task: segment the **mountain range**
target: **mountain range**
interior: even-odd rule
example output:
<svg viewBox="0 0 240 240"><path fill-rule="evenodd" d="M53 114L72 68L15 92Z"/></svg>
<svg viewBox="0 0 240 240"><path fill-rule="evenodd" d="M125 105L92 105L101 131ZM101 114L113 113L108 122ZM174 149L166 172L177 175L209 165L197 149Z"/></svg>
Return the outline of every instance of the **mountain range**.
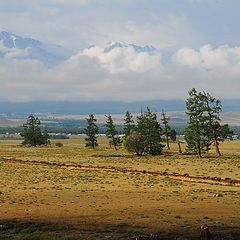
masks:
<svg viewBox="0 0 240 240"><path fill-rule="evenodd" d="M142 111L145 111L147 107L156 112L160 112L163 110L169 112L176 112L174 111L182 112L186 112L185 101L181 100L156 100L154 101L130 102L113 101L109 102L105 101L85 102L47 101L20 102L0 102L0 113L3 114L10 115L14 114L26 116L32 113L42 113L65 114L98 114L123 114L127 111L134 113L138 113ZM228 100L224 99L221 100L223 112L240 112L240 100Z"/></svg>
<svg viewBox="0 0 240 240"><path fill-rule="evenodd" d="M78 52L70 49L67 49L58 45L50 44L31 38L27 37L23 37L6 31L0 31L0 58L6 57L10 53L15 50L24 50L26 54L22 55L14 55L15 58L20 59L35 59L40 61L46 65L50 66L53 64L57 64L69 58ZM117 48L131 48L138 53L143 52L147 53L152 54L158 49L150 45L142 46L136 44L130 43L131 44L117 41L115 42L111 42L107 44L104 48L104 52L107 53ZM88 47L88 49L95 46L93 45ZM81 49L82 51L85 49Z"/></svg>
<svg viewBox="0 0 240 240"><path fill-rule="evenodd" d="M157 49L151 45L141 46L134 44L130 43L130 44L125 43L125 42L118 41L114 41L109 43L108 43L106 47L104 48L104 52L109 52L114 49L117 48L130 48L135 49L133 50L139 53L142 52L150 53L149 54L153 53L157 51Z"/></svg>

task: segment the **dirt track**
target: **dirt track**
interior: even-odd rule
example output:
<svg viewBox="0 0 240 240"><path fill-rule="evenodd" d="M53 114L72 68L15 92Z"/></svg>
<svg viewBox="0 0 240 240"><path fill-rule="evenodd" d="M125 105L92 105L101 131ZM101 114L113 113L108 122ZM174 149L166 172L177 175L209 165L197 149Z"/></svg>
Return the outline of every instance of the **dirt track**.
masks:
<svg viewBox="0 0 240 240"><path fill-rule="evenodd" d="M3 159L2 161L14 163L27 164L41 165L54 167L58 167L69 170L87 170L113 172L123 173L136 174L145 174L159 176L166 178L176 179L177 180L188 181L198 183L214 184L229 185L240 186L240 180L234 180L230 178L227 178L223 179L219 177L213 177L215 178L210 177L198 176L191 176L187 174L182 175L177 173L171 173L155 171L138 170L108 166L100 166L88 165L70 164L66 163L62 164L57 163L53 163L45 161L26 161L18 159Z"/></svg>

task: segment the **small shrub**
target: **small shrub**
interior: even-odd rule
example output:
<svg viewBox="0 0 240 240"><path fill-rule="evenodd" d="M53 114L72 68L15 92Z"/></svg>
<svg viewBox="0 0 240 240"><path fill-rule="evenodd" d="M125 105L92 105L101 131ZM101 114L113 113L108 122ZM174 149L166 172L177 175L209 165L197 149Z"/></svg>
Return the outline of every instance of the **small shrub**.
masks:
<svg viewBox="0 0 240 240"><path fill-rule="evenodd" d="M137 132L132 132L132 133L128 135L124 143L124 145L127 150L127 151L136 153L136 154L141 156L144 150L145 146L143 142L143 140L141 134Z"/></svg>
<svg viewBox="0 0 240 240"><path fill-rule="evenodd" d="M63 143L59 142L58 142L54 144L58 147L63 147Z"/></svg>

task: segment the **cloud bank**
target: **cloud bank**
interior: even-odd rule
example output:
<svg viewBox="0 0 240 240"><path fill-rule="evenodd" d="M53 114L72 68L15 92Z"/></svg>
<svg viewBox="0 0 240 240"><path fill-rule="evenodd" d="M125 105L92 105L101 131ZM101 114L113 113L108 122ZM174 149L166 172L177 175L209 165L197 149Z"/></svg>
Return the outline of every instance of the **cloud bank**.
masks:
<svg viewBox="0 0 240 240"><path fill-rule="evenodd" d="M5 101L24 101L43 100L66 101L95 101L99 100L110 101L118 100L125 101L131 101L161 99L185 99L187 96L187 91L193 87L198 89L207 91L219 98L239 98L240 84L239 85L240 67L240 47L231 47L227 45L216 47L209 45L204 45L198 49L188 48L180 48L170 55L169 59L166 63L163 59L161 50L154 53L136 52L132 47L122 48L116 48L108 52L104 51L104 47L96 46L86 49L80 51L62 63L49 68L45 66L39 61L27 58L29 49L22 50L18 49L7 49L0 43L0 52L5 52L5 56L0 59L0 100Z"/></svg>

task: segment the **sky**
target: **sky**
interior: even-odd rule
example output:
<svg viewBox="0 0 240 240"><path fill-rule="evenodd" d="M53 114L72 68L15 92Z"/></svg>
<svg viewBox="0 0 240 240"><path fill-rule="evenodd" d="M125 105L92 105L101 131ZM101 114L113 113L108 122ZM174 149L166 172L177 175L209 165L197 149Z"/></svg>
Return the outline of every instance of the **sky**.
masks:
<svg viewBox="0 0 240 240"><path fill-rule="evenodd" d="M240 34L239 27L240 17L239 13L240 5L240 0L93 0L0 0L0 28L19 35L34 38L44 42L60 45L67 49L71 49L74 53L70 58L59 64L48 68L36 60L17 60L16 55L27 54L26 51L11 52L6 58L0 60L0 101L32 101L36 100L77 101L136 101L166 99L186 99L188 92L192 87L196 87L199 91L207 91L218 98L239 99L240 85ZM120 41L137 44L142 46L151 45L157 49L156 53L152 54L134 52L131 48L116 49L110 53L104 53L104 46L111 41ZM84 49L91 45L95 46L90 49ZM0 52L2 47L0 43Z"/></svg>

